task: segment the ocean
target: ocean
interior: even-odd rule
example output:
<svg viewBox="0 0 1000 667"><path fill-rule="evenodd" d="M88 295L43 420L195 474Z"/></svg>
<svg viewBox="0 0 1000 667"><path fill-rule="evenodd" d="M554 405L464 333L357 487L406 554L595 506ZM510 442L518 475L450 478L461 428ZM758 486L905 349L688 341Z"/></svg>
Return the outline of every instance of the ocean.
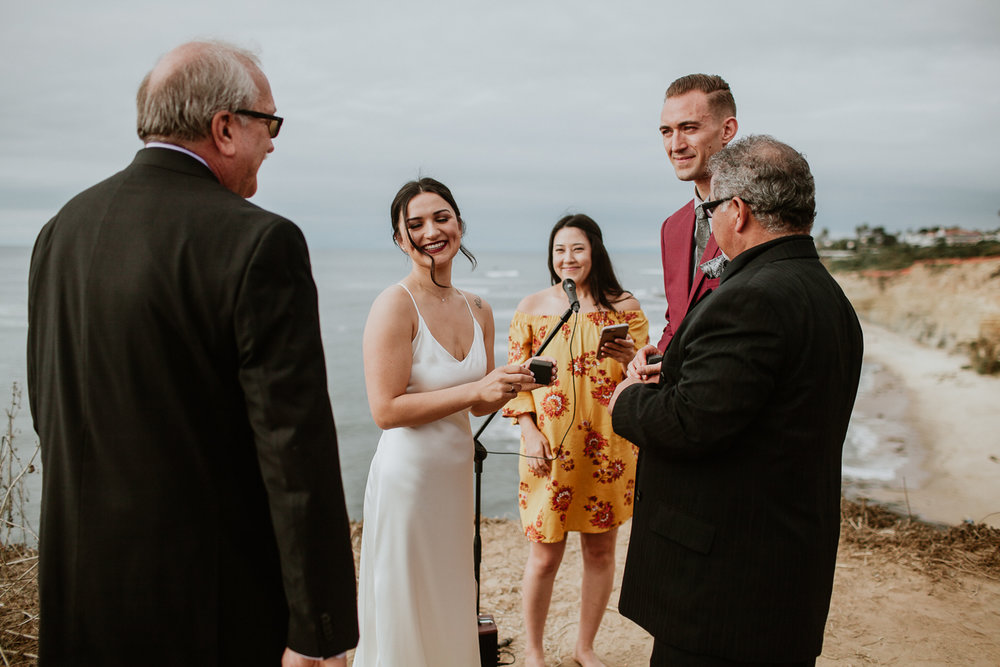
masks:
<svg viewBox="0 0 1000 667"><path fill-rule="evenodd" d="M409 270L409 259L393 246L383 250L312 250L311 257L317 287L330 394L337 427L348 511L352 519L360 519L368 468L380 434L369 413L363 380L362 335L370 304L382 289L402 279ZM15 447L24 460L38 447L29 412L25 381L25 347L27 328L27 277L31 249L20 247L0 247L0 398L13 430ZM878 367L865 363L862 384L844 451L845 488L853 489L893 482L910 461L898 443L909 437L900 410L889 416L868 408L866 398L884 389L885 379ZM550 285L542 235L538 249L522 252L493 252L472 247L479 264L474 271L463 257L456 258L453 274L454 284L482 296L493 308L496 327L494 354L497 365L506 363L507 330L517 304L527 294ZM482 478L482 510L484 516L516 518L518 429L508 420L495 418L480 439L488 451ZM657 340L663 325L665 305L659 251L655 250L612 252L612 259L622 284L638 298L650 322L651 339ZM42 474L38 472L27 475L27 514L36 532ZM22 392L21 406L12 408L11 392L15 383ZM473 419L474 432L482 419Z"/></svg>

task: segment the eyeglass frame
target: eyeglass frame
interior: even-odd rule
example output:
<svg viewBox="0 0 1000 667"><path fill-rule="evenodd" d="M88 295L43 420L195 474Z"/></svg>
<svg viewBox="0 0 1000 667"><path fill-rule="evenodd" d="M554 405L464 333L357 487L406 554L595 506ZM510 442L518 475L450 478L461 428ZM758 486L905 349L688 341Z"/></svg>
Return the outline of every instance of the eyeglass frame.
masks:
<svg viewBox="0 0 1000 667"><path fill-rule="evenodd" d="M710 219L712 218L714 209L720 205L737 197L739 195L734 195L702 203L700 207L705 214L706 218Z"/></svg>
<svg viewBox="0 0 1000 667"><path fill-rule="evenodd" d="M249 116L255 118L263 119L268 121L268 131L271 139L277 138L285 118L277 116L247 109L236 109L232 113Z"/></svg>

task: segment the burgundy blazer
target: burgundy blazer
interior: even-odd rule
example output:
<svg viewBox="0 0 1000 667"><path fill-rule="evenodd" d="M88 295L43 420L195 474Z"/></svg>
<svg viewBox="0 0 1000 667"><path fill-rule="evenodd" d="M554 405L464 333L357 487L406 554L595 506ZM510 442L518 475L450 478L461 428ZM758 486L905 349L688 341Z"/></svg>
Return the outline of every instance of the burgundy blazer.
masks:
<svg viewBox="0 0 1000 667"><path fill-rule="evenodd" d="M691 278L695 220L694 198L665 220L661 228L661 248L665 297L667 301L666 322L658 347L663 352L686 315L691 305L707 292L718 287L719 279L710 279L699 271L697 279L692 286ZM699 264L709 260L721 254L713 235L709 237L707 246Z"/></svg>

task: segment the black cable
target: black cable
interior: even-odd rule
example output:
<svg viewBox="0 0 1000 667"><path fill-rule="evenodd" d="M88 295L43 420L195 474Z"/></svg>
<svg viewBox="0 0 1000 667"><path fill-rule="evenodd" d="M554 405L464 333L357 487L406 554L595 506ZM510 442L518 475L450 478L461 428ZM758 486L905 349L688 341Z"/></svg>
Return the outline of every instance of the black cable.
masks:
<svg viewBox="0 0 1000 667"><path fill-rule="evenodd" d="M577 405L576 382L576 377L573 366L572 346L575 339L575 334L577 330L579 317L579 313L574 310L574 319L569 342L570 361L569 366L569 370L572 382L573 394L571 419L567 428L559 442L558 449L561 450L563 444L569 433L572 429L575 419ZM520 452L503 452L490 450L486 450L488 454L509 455L515 455L527 459L534 459L550 461L554 461L558 458L553 448L553 457L535 456L524 454ZM532 354L529 359L538 355Z"/></svg>
<svg viewBox="0 0 1000 667"><path fill-rule="evenodd" d="M579 312L574 312L574 321L569 342L570 361L569 366L573 392L572 408L571 417L567 428L559 442L558 451L562 451L563 444L572 428L574 423L577 410L577 387L576 376L573 361L572 348L578 324L579 316ZM552 461L558 458L554 449Z"/></svg>
<svg viewBox="0 0 1000 667"><path fill-rule="evenodd" d="M516 657L511 647L514 638L507 638L498 643L497 658L497 665L513 665L516 661ZM501 662L500 657L510 658L511 662Z"/></svg>
<svg viewBox="0 0 1000 667"><path fill-rule="evenodd" d="M555 459L542 456L535 456L524 454L517 452L502 451L486 450L488 454L504 455L508 455L517 456L528 459L533 459L546 460L550 461Z"/></svg>

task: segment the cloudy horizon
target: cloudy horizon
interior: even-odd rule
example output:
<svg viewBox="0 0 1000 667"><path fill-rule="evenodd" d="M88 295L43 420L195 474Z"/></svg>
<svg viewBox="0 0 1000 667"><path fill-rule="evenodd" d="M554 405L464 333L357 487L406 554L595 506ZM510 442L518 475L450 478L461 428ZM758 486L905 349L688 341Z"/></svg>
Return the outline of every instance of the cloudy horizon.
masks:
<svg viewBox="0 0 1000 667"><path fill-rule="evenodd" d="M730 84L736 98L741 135L769 133L806 154L817 180L817 231L848 237L861 223L897 231L938 226L1000 228L1000 139L992 129L1000 103L1000 4L973 0L875 3L715 2L692 14L663 1L512 3L441 2L425 5L395 1L360 4L295 0L277 6L260 2L169 3L98 0L88 4L45 2L5 4L0 81L7 100L0 112L0 245L30 245L41 226L74 194L125 167L141 146L134 132L134 94L140 80L164 51L193 38L220 38L258 51L285 125L259 175L259 193L251 200L299 223L314 248L389 248L388 204L400 184L422 173L450 185L466 219L472 248L538 248L554 221L569 210L589 213L602 225L611 248L655 248L661 221L691 197L692 185L676 181L656 131L663 92L672 79L693 72L720 73Z"/></svg>

